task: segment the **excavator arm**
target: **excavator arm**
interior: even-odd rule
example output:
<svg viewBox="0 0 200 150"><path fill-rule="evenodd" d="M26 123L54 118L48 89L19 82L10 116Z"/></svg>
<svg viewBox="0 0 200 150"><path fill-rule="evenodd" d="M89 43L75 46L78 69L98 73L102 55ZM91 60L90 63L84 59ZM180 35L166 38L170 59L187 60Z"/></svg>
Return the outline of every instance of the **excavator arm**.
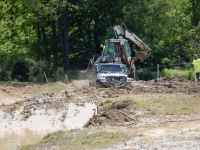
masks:
<svg viewBox="0 0 200 150"><path fill-rule="evenodd" d="M134 33L131 33L127 30L118 25L113 27L116 37L120 40L120 45L122 45L122 47L124 43L122 42L125 41L121 39L128 39L130 40L143 50L144 51L135 51L135 55L136 53L134 60L136 61L139 57L139 59L144 60L148 58L152 50L146 45L143 43L141 39L137 37Z"/></svg>

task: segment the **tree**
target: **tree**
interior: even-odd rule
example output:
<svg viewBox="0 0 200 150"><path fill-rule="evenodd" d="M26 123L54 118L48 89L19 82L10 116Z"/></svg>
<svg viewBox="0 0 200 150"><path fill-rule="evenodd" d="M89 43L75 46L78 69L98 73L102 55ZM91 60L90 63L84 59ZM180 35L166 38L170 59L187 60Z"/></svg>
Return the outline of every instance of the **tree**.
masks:
<svg viewBox="0 0 200 150"><path fill-rule="evenodd" d="M2 6L6 6L9 8L6 8L2 9L0 17L0 22L4 17L5 19L5 15L10 13L13 9L14 8L17 1L13 0L12 1L4 1L0 2L2 3ZM10 2L10 4L7 4L5 3L9 3Z"/></svg>
<svg viewBox="0 0 200 150"><path fill-rule="evenodd" d="M191 19L192 25L197 26L198 26L200 19L200 4L199 0L190 0L191 3L192 15Z"/></svg>

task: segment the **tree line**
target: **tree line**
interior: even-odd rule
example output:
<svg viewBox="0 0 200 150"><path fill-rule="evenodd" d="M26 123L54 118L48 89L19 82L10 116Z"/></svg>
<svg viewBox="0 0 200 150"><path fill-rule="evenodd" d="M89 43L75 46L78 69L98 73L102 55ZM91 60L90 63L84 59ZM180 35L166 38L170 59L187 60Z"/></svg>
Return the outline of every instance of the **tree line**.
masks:
<svg viewBox="0 0 200 150"><path fill-rule="evenodd" d="M193 58L194 52L199 54L200 42L200 23L200 2L197 0L132 0L118 0L114 1L100 0L22 0L17 1L11 0L2 0L0 3L1 10L0 21L1 25L0 32L0 55L1 59L0 66L0 79L3 80L18 78L22 80L29 80L28 77L42 72L41 70L48 70L49 74L53 74L54 70L61 70L65 71L73 69L81 69L86 68L89 61L94 55L100 55L101 51L100 44L103 44L106 38L115 38L112 26L125 24L128 30L134 33L147 45L153 50L150 57L144 61L140 60L136 62L136 67L140 68L147 67L156 66L156 64L168 64L190 62ZM134 50L139 48L129 41L132 51L134 57Z"/></svg>

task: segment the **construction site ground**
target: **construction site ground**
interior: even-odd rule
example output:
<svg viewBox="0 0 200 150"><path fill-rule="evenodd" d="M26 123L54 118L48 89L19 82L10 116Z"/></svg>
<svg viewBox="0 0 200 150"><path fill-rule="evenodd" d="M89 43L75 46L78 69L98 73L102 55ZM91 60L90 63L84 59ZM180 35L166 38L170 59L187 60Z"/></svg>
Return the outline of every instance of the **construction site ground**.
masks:
<svg viewBox="0 0 200 150"><path fill-rule="evenodd" d="M89 80L75 80L69 83L58 82L45 84L25 83L1 83L0 88L0 117L1 135L4 134L1 138L5 137L5 135L9 129L17 129L23 126L22 123L30 122L32 124L31 128L34 128L34 120L29 120L30 117L36 115L36 112L46 117L52 117L47 122L46 126L54 125L55 129L60 130L59 126L55 127L56 123L58 125L64 122L66 117L70 115L68 110L69 105L84 105L87 103L95 103L98 107L97 112L84 127L82 130L86 130L88 132L92 132L95 127L95 129L111 131L119 131L127 134L129 138L119 141L114 141L109 144L106 144L94 147L92 143L88 145L85 149L143 149L200 149L200 110L200 84L183 78L162 78L148 81L137 81L132 83L130 87L122 88L115 87L109 88L101 88L97 89L93 87L89 87ZM66 149L66 138L63 142L54 142L45 146L43 145L46 143L28 147L35 149ZM70 132L82 132L78 129L76 130L71 130ZM0 143L1 149L6 148L1 145L6 143ZM68 149L76 149L76 146L72 148L69 145ZM69 128L65 130L69 132ZM38 128L36 124L35 129Z"/></svg>

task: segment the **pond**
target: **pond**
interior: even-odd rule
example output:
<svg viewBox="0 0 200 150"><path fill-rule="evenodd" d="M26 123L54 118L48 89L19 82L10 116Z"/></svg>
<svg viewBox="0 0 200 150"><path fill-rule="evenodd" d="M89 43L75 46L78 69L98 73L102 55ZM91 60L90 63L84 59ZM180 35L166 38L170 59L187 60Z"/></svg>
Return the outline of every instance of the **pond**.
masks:
<svg viewBox="0 0 200 150"><path fill-rule="evenodd" d="M44 136L50 133L60 130L81 129L92 117L97 110L97 108L96 104L92 103L84 103L84 105L79 105L71 103L69 103L61 108L57 109L48 109L50 110L41 109L34 111L31 116L25 120L21 120L21 118L20 111L13 113L14 115L13 116L5 112L1 111L0 112L0 150L16 150L18 146L19 147L23 146L24 145L31 145L36 143L41 140Z"/></svg>
<svg viewBox="0 0 200 150"><path fill-rule="evenodd" d="M37 133L39 132L28 129L23 129L19 131L9 130L2 132L1 130L0 135L0 149L3 150L16 150L18 146L27 145L35 144L36 143L45 136L48 132L43 132Z"/></svg>

